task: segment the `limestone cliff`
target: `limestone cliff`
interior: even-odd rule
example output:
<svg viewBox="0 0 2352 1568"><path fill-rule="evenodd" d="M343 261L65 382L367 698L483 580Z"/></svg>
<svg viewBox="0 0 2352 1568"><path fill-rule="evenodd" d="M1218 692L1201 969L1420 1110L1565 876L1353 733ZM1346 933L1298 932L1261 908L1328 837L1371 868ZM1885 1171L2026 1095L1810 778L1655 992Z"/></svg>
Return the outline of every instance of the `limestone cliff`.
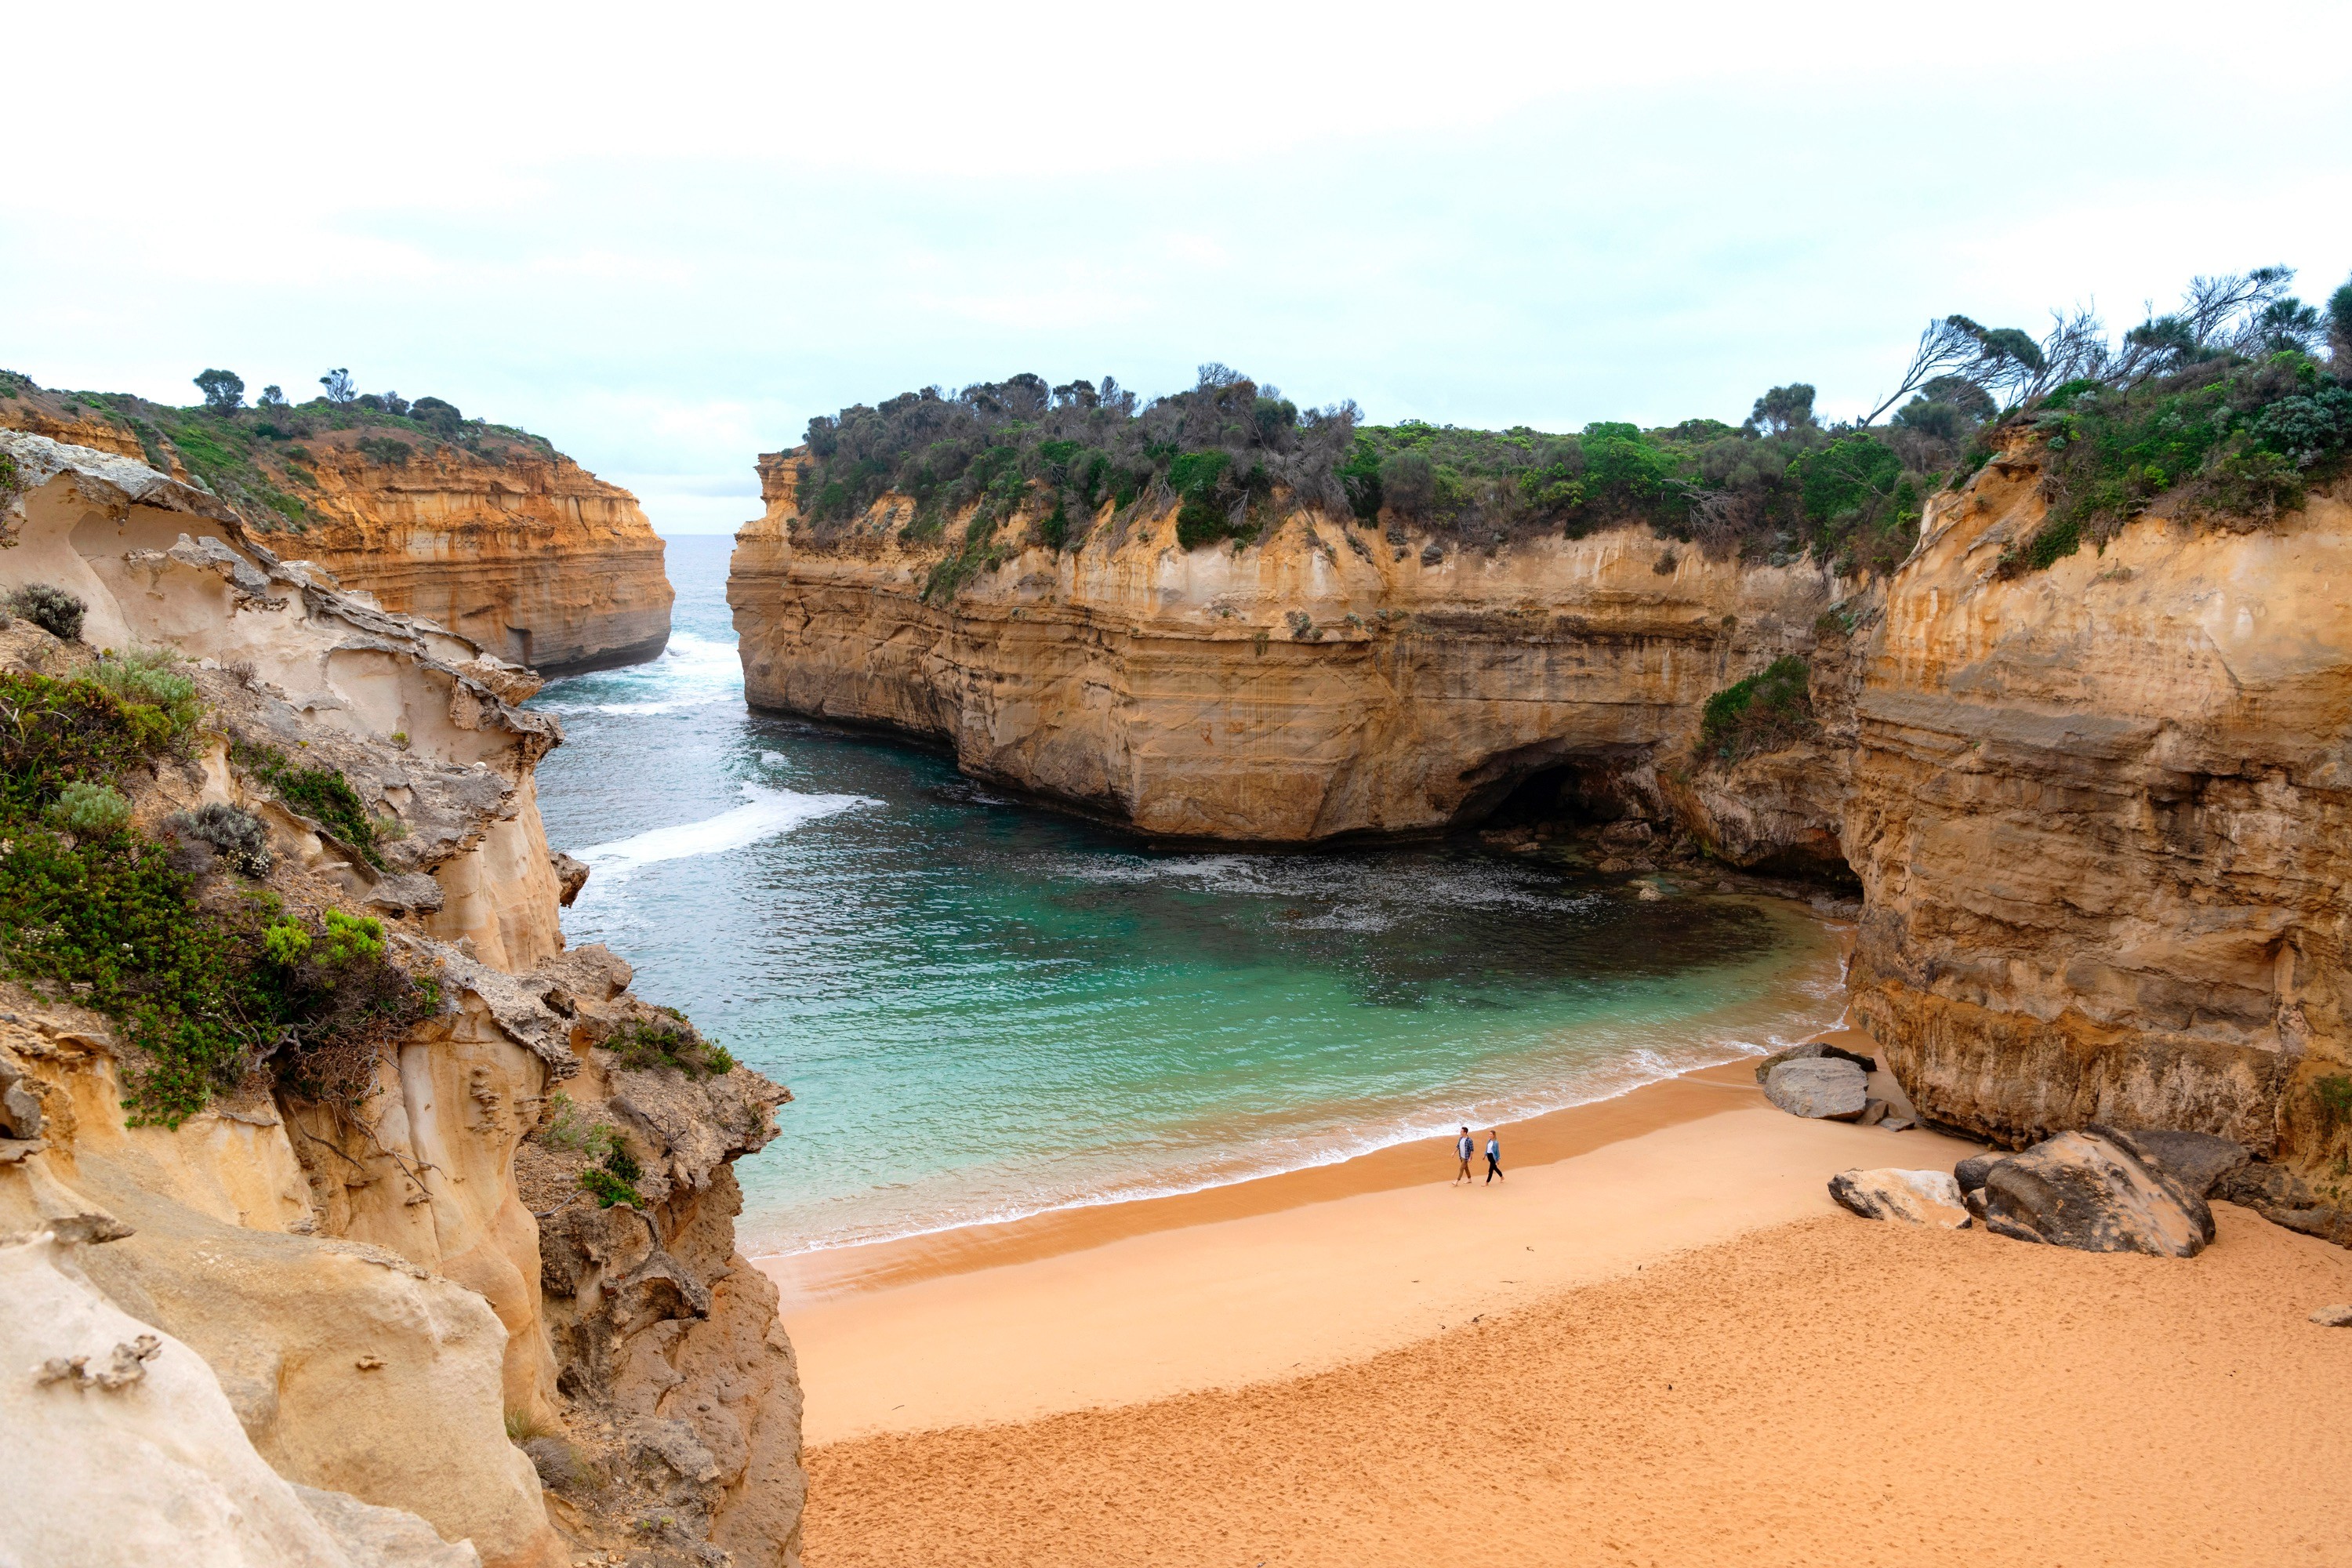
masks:
<svg viewBox="0 0 2352 1568"><path fill-rule="evenodd" d="M422 1011L291 1071L266 1035L184 1119L140 1110L139 1085L157 1063L89 985L24 974L0 987L0 1232L36 1238L9 1266L79 1314L89 1366L107 1367L122 1314L154 1331L172 1389L195 1423L136 1507L105 1531L65 1512L0 1513L1 1544L28 1561L148 1562L145 1531L202 1514L252 1561L340 1562L316 1538L342 1530L351 1562L442 1563L440 1542L467 1542L488 1564L563 1564L576 1546L626 1544L643 1563L706 1563L719 1544L740 1564L796 1561L799 1481L797 1383L770 1286L733 1251L731 1161L765 1142L783 1091L718 1054L639 1049L644 1040L694 1042L690 1026L635 998L626 964L600 949L563 950L557 882L532 795L533 764L561 736L552 721L515 708L537 679L451 634L337 593L316 569L242 542L223 500L134 461L38 437L0 432L0 591L43 583L87 605L79 638L19 619L0 631L0 669L16 693L58 691L103 719L96 647L173 649L203 719L182 742L120 775L132 832L173 847L160 895L230 911L259 906L299 934L369 914ZM148 1374L114 1386L60 1377L0 1391L0 1409L61 1441L81 1413ZM593 1116L609 1162L642 1173L599 1194L576 1169L551 1186L540 1143L579 1115ZM257 826L268 853L215 851L183 826L207 807ZM422 1531L406 1555L360 1555L364 1540ZM239 1450L205 1412L215 1400L234 1414Z"/></svg>
<svg viewBox="0 0 2352 1568"><path fill-rule="evenodd" d="M2092 1121L2213 1131L2311 1167L2345 1151L2345 1125L2315 1087L2352 1064L2346 890L2352 873L2352 633L2343 586L2352 570L2352 504L2326 493L2261 527L2145 516L2105 545L2027 574L2004 573L2001 553L2038 529L2046 511L2038 446L2021 439L1961 493L1937 502L1864 650L1845 843L1868 895L1852 980L1857 1010L1927 1116L2012 1144Z"/></svg>
<svg viewBox="0 0 2352 1568"><path fill-rule="evenodd" d="M61 394L0 377L0 425L139 460L226 500L245 534L281 556L306 558L388 610L437 623L503 658L556 675L656 658L667 643L673 595L664 573L664 545L630 492L599 479L541 439L478 421L431 424L351 405L215 413L163 407L127 396Z"/></svg>
<svg viewBox="0 0 2352 1568"><path fill-rule="evenodd" d="M1625 856L1658 834L1690 836L1738 865L1858 877L1865 900L1851 981L1855 1009L1927 1118L2008 1144L2095 1121L2225 1132L2320 1184L2276 1208L2352 1239L2352 997L2343 889L2352 883L2352 628L2341 591L2352 563L2352 507L2338 489L2269 523L2151 516L2040 573L2015 567L2048 511L2035 437L2021 434L1963 488L1929 502L1918 548L1888 577L1839 582L1815 567L1712 562L1635 530L1513 542L1488 553L1296 512L1250 548L1177 549L1168 515L1102 520L1077 551L1004 548L952 593L938 574L958 538L910 544L893 497L845 528L806 529L794 506L797 453L761 459L767 514L740 531L730 585L753 703L947 741L966 769L1155 833L1292 842L1475 823L1513 788L1603 819ZM1693 747L1706 700L1785 653L1809 660L1807 712L1773 745L1727 757Z"/></svg>
<svg viewBox="0 0 2352 1568"><path fill-rule="evenodd" d="M1251 548L1179 549L1173 507L1096 529L1079 550L1021 549L950 595L924 590L961 545L959 524L929 542L908 542L893 497L842 534L821 542L795 524L796 453L761 459L767 515L740 531L729 584L751 704L947 741L965 770L1160 836L1287 842L1430 831L1480 819L1519 787L1565 792L1615 815L1664 816L1661 774L1686 758L1699 706L1709 694L1784 654L1809 652L1840 584L1822 567L1718 562L1635 528L1466 552L1395 527L1372 531L1310 510L1293 511Z"/></svg>

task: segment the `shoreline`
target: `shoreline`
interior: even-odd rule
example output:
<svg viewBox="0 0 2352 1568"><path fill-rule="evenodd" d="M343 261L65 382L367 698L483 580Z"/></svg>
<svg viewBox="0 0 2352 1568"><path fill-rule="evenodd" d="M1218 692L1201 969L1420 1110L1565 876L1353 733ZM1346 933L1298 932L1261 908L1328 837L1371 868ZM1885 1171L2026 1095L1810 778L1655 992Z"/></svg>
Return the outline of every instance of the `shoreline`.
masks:
<svg viewBox="0 0 2352 1568"><path fill-rule="evenodd" d="M1788 1222L1835 1213L1825 1183L1838 1170L1877 1165L1948 1166L1977 1146L1921 1130L1901 1132L1793 1118L1768 1106L1746 1058L1504 1128L1505 1180L1457 1184L1448 1140L1431 1140L1333 1165L1185 1194L852 1249L753 1260L780 1288L782 1319L800 1354L811 1446L874 1435L1015 1421L1278 1379L1346 1364L1687 1251Z"/></svg>

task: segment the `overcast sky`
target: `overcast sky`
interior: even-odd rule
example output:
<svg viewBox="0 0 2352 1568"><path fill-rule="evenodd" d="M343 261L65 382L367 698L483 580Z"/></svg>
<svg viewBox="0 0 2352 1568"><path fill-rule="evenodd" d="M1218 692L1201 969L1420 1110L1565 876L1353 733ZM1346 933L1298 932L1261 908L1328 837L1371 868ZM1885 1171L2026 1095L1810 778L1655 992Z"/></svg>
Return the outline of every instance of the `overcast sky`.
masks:
<svg viewBox="0 0 2352 1568"><path fill-rule="evenodd" d="M1316 405L1353 396L1371 418L1573 429L1592 419L1738 418L1768 384L1809 379L1832 414L1869 407L1929 316L1955 310L2040 332L2053 306L2092 300L2119 327L2194 274L2284 261L2315 300L2352 275L2352 5L1978 6L1244 5L941 6L29 6L8 24L10 157L0 216L0 363L46 384L194 402L190 375L215 363L306 397L324 369L532 429L639 496L663 532L726 531L758 512L752 455L794 443L812 413L1024 370L1173 391L1214 358Z"/></svg>

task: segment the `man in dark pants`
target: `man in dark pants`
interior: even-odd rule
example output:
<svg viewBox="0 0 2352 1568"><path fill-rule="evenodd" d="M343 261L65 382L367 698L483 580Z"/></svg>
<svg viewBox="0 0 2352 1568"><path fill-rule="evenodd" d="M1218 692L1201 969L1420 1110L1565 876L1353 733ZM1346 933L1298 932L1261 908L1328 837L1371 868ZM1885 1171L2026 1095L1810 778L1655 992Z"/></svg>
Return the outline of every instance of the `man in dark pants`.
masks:
<svg viewBox="0 0 2352 1568"><path fill-rule="evenodd" d="M1498 1130L1490 1129L1485 1150L1487 1166L1486 1181L1490 1183L1503 1176L1499 1163L1500 1152Z"/></svg>
<svg viewBox="0 0 2352 1568"><path fill-rule="evenodd" d="M1461 1128L1455 1149L1460 1164L1455 1184L1469 1182L1472 1178L1471 1162L1475 1146L1469 1128L1465 1125Z"/></svg>

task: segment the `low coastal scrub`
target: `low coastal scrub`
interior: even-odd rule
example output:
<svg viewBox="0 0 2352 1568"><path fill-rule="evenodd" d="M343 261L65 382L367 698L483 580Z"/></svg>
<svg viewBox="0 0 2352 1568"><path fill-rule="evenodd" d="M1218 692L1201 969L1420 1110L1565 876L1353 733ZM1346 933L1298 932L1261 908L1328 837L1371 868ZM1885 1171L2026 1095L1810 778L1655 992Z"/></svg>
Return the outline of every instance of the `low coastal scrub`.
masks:
<svg viewBox="0 0 2352 1568"><path fill-rule="evenodd" d="M1466 429L1416 421L1368 426L1353 403L1302 410L1276 389L1219 364L1203 365L1192 389L1145 401L1110 379L1052 384L1032 374L949 393L936 386L811 420L799 479L801 525L820 540L885 527L918 543L968 518L964 538L931 572L925 595L942 598L1028 545L1067 551L1138 511L1173 512L1182 549L1249 544L1294 508L1388 530L1398 545L1412 527L1485 549L1538 535L1574 537L1632 522L1710 555L1782 564L1811 557L1850 574L1890 572L1910 551L1930 497L1962 483L2021 428L2046 438L2057 497L2049 526L2009 567L2044 566L2166 499L2184 512L2263 519L2300 504L2308 489L2342 472L2352 443L2352 284L2338 291L2326 316L2286 295L2286 268L2195 279L2179 310L2136 327L2114 346L2091 313L2058 314L2042 337L1952 314L1929 324L1887 398L1857 422L1823 421L1801 381L1769 388L1738 426L1706 416L1656 428L1601 420L1573 433Z"/></svg>
<svg viewBox="0 0 2352 1568"><path fill-rule="evenodd" d="M152 666L163 680L0 673L0 970L38 992L106 1015L131 1047L126 1103L134 1122L178 1123L218 1092L265 1068L309 1098L344 1102L367 1093L374 1056L385 1041L438 1007L437 986L413 979L390 960L379 922L331 909L314 919L288 912L273 894L188 867L175 829L153 837L137 829L124 785L140 772L183 754L194 717L176 710L194 700Z"/></svg>
<svg viewBox="0 0 2352 1568"><path fill-rule="evenodd" d="M337 839L361 855L373 868L383 867L380 840L391 835L391 826L372 816L346 778L337 769L298 767L275 747L240 742L231 748L234 760L273 791L289 807L321 825Z"/></svg>
<svg viewBox="0 0 2352 1568"><path fill-rule="evenodd" d="M680 1016L674 1016L664 1022L635 1021L618 1030L604 1042L605 1048L616 1054L621 1068L629 1070L675 1069L694 1079L730 1072L738 1063L721 1045L702 1036Z"/></svg>
<svg viewBox="0 0 2352 1568"><path fill-rule="evenodd" d="M1810 692L1810 667L1802 658L1785 655L1759 672L1712 695L1704 707L1696 749L1699 762L1733 764L1748 757L1784 748L1811 737L1818 731Z"/></svg>
<svg viewBox="0 0 2352 1568"><path fill-rule="evenodd" d="M320 377L321 395L297 405L275 386L264 388L254 405L247 405L244 380L229 371L209 368L192 379L204 396L198 405L178 408L126 394L47 390L21 374L0 371L0 426L26 423L21 413L37 410L60 421L100 420L136 443L148 464L169 474L177 462L194 481L232 505L247 524L260 530L304 531L313 521L320 447L345 443L371 460L394 468L433 458L446 447L496 465L520 454L552 458L551 443L521 429L464 416L456 405L436 396L408 400L395 392L361 393L345 370Z"/></svg>

